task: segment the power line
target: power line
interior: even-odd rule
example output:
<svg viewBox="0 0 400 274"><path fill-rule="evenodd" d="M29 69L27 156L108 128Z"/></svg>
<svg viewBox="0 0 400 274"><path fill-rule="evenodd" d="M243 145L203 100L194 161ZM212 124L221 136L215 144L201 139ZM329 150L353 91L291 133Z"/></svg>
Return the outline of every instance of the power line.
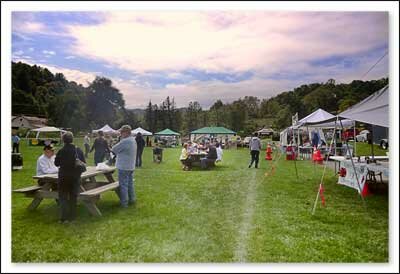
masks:
<svg viewBox="0 0 400 274"><path fill-rule="evenodd" d="M388 53L388 51L386 51L373 66L365 73L364 74L360 79L362 79L376 66Z"/></svg>

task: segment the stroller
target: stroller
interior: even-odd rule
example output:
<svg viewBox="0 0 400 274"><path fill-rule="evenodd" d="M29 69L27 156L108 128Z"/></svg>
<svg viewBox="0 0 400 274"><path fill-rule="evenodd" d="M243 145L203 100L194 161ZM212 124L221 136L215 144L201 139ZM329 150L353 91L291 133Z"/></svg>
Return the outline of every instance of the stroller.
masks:
<svg viewBox="0 0 400 274"><path fill-rule="evenodd" d="M162 159L163 151L163 149L159 147L155 147L154 149L153 147L153 162L161 163Z"/></svg>

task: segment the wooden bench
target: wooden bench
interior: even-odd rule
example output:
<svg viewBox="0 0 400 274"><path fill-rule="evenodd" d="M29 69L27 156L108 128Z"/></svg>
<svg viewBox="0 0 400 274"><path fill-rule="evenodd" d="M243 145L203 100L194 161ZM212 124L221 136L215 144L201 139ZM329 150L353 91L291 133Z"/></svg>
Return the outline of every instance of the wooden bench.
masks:
<svg viewBox="0 0 400 274"><path fill-rule="evenodd" d="M18 193L22 193L29 194L35 192L38 190L42 189L42 186L36 185L32 186L19 189L14 190L12 191Z"/></svg>
<svg viewBox="0 0 400 274"><path fill-rule="evenodd" d="M104 192L111 190L113 190L119 187L119 182L118 181L98 187L82 192L79 195L82 197L91 197L99 195Z"/></svg>
<svg viewBox="0 0 400 274"><path fill-rule="evenodd" d="M117 181L112 183L101 186L82 192L79 194L79 198L86 206L92 215L97 216L102 216L101 212L100 211L95 204L100 197L100 194L107 191L112 190L116 190L119 186L119 182ZM119 195L118 192L117 190L117 195Z"/></svg>

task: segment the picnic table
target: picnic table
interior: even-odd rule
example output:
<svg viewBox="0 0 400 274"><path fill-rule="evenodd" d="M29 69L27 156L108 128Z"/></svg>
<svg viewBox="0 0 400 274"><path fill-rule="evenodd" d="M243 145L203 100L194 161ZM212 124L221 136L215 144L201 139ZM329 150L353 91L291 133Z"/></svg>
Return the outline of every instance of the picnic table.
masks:
<svg viewBox="0 0 400 274"><path fill-rule="evenodd" d="M196 151L198 152L193 152L189 153L189 156L193 165L193 163L199 163L200 165L201 159L202 158L203 158L207 156L207 152L203 151Z"/></svg>
<svg viewBox="0 0 400 274"><path fill-rule="evenodd" d="M116 168L112 167L102 170L96 170L96 167L92 166L88 166L87 171L81 174L80 183L80 192L78 196L78 200L82 201L90 213L95 216L100 216L102 215L96 204L99 199L101 194L107 191L114 190L118 196L119 182L114 180L112 175ZM37 180L38 184L29 187L13 190L15 192L25 194L25 196L33 199L28 208L28 210L33 210L38 207L43 199L58 199L58 173L46 174L32 177ZM95 177L99 175L104 175L107 181L97 181Z"/></svg>

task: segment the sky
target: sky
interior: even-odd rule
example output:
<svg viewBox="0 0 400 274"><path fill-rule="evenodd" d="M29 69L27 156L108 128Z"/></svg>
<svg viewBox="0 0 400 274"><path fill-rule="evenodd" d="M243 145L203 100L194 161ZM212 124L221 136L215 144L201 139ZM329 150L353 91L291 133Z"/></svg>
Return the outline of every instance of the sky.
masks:
<svg viewBox="0 0 400 274"><path fill-rule="evenodd" d="M205 110L220 98L225 104L246 96L256 96L262 99L268 98L302 85L335 79L337 83L348 83L356 79L368 80L388 77L389 70L387 55L363 79L362 77L388 50L389 41L388 14L384 12L283 12L238 10L234 11L142 11L98 12L12 12L12 60L45 66L54 73L62 72L68 80L87 86L97 75L111 79L115 87L123 94L127 108L145 108L150 100L159 105L167 96L174 97L177 107L185 107L192 101L198 101Z"/></svg>

